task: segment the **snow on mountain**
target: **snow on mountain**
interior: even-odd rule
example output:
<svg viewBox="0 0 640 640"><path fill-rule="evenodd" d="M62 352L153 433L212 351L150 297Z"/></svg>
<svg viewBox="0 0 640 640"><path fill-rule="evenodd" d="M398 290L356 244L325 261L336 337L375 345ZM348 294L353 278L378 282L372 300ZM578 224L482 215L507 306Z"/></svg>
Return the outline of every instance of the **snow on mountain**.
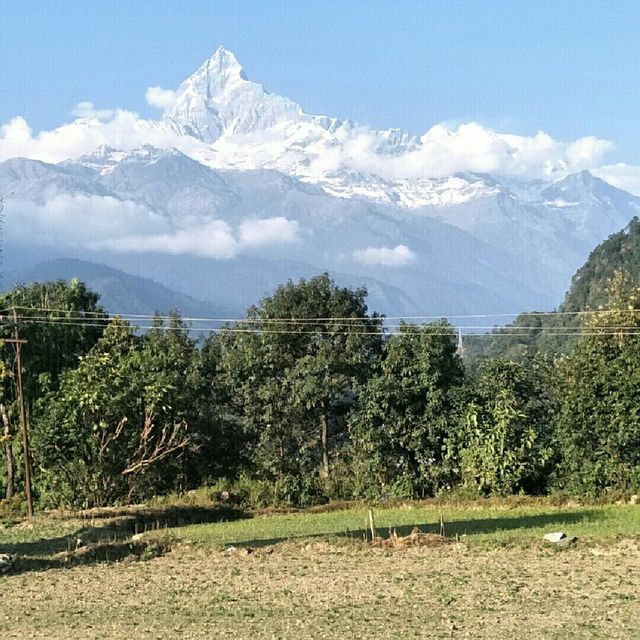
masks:
<svg viewBox="0 0 640 640"><path fill-rule="evenodd" d="M397 129L379 131L344 120L306 113L300 105L249 80L235 56L222 47L176 90L162 93L163 117L155 122L120 113L134 136L114 135L91 151L55 164L15 157L0 164L0 192L12 195L15 208L8 207L9 220L21 215L31 225L43 227L32 241L58 247L64 254L102 262L150 278L162 272L163 283L196 297L205 289L227 307L237 308L238 301L265 294L283 279L330 269L346 283L368 281L383 312L398 313L519 311L530 307L547 308L561 299L573 273L595 245L640 213L640 199L613 187L585 171L572 173L567 159L544 163L543 176L531 178L527 171L526 148L547 149L555 143L541 134L525 141L466 125L453 132L439 125L419 137ZM69 137L102 131L99 119L89 114L64 127ZM470 155L477 170L449 171L455 153ZM509 175L495 171L494 156L512 164ZM62 225L75 226L73 252ZM146 143L135 145L138 134Z"/></svg>
<svg viewBox="0 0 640 640"><path fill-rule="evenodd" d="M97 171L102 174L106 174L113 170L126 155L124 151L119 150L109 145L102 144L92 151L79 157L76 162L70 161L61 164L78 164L90 169Z"/></svg>
<svg viewBox="0 0 640 640"><path fill-rule="evenodd" d="M262 85L249 81L233 53L220 47L197 71L181 84L176 93L174 105L165 115L165 120L180 133L192 136L205 142L213 142L225 134L245 134L270 128L284 122L293 123L309 119L298 105L287 98L268 93Z"/></svg>
<svg viewBox="0 0 640 640"><path fill-rule="evenodd" d="M329 192L342 195L354 187L348 172L339 172L343 165L339 158L345 151L344 146L356 146L364 135L372 153L386 155L405 153L419 147L419 138L397 129L374 131L346 120L307 114L301 106L288 98L270 93L260 84L250 81L233 53L220 47L197 71L180 85L171 108L165 112L162 123L181 135L188 135L211 146L193 152L198 160L213 167L245 169L272 168L315 182L327 182ZM376 198L377 188L363 191L361 195ZM407 203L415 202L415 195L406 199ZM386 195L381 195L381 201L389 200Z"/></svg>
<svg viewBox="0 0 640 640"><path fill-rule="evenodd" d="M450 177L442 178L389 181L373 175L367 175L353 171L344 170L337 172L329 172L322 177L321 183L324 190L329 194L344 198L360 197L387 204L400 206L409 209L418 209L422 207L436 207L457 205L479 197L497 193L499 189L495 182L488 182L480 176L457 174Z"/></svg>

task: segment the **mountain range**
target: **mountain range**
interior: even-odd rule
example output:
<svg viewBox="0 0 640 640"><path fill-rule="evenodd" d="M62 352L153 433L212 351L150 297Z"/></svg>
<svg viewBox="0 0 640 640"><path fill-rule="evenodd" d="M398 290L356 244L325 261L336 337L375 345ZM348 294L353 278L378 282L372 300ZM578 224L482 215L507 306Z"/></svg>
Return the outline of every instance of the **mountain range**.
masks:
<svg viewBox="0 0 640 640"><path fill-rule="evenodd" d="M141 279L150 290L135 301L113 295L108 306L134 305L136 310L179 305L207 314L217 309L238 315L284 280L328 271L342 284L368 286L371 308L395 316L515 313L525 309L554 307L567 289L572 275L596 244L640 214L640 199L589 174L560 164L538 178L481 172L447 172L447 160L433 157L434 137L448 135L444 128L434 128L421 137L396 129L379 132L347 120L308 114L292 100L268 92L259 84L250 81L232 53L221 48L175 91L167 94L161 119L135 121L144 145L114 136L90 152L56 163L16 157L0 163L0 193L6 194L6 262L15 273L91 275L98 267ZM70 134L91 132L101 124L89 115L68 125ZM161 305L160 286L172 303ZM133 308L110 308L114 311L134 312Z"/></svg>

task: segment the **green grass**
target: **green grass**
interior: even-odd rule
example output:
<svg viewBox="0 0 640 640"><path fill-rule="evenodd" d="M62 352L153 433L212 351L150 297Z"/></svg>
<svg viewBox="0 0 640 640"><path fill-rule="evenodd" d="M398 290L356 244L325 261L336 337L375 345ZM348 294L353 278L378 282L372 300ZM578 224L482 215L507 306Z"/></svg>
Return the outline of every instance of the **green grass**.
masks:
<svg viewBox="0 0 640 640"><path fill-rule="evenodd" d="M55 520L45 517L37 517L30 521L24 520L18 523L0 521L0 553L7 553L31 556L48 556L68 549L71 544L75 544L76 534L80 529L81 525L80 521L75 519L63 521Z"/></svg>
<svg viewBox="0 0 640 640"><path fill-rule="evenodd" d="M452 504L431 502L413 503L373 508L377 532L385 538L392 529L400 535L407 535L415 526L424 532L439 533L440 517L444 519L446 536L452 538L459 536L465 543L482 546L531 545L540 544L545 532L562 530L569 536L577 536L581 544L626 538L640 539L640 506L617 505L555 506L544 500L515 500ZM267 513L227 521L187 524L202 519L237 517L233 511L195 506L192 520L180 518L180 526L167 526L166 514L159 508L152 509L153 525L159 523L160 530L146 535L188 541L220 549L229 546L261 547L290 540L335 537L362 541L368 532L368 509L361 505L340 505L339 509L297 511L289 513ZM133 516L122 515L122 510L108 510L98 518L82 519L72 514L64 517L38 516L32 520L0 522L0 553L11 553L25 558L40 559L46 562L57 554L75 549L79 537L85 544L128 539L134 531L131 524L123 529L122 523ZM166 512L174 512L176 507L169 505Z"/></svg>
<svg viewBox="0 0 640 640"><path fill-rule="evenodd" d="M466 541L485 545L528 544L541 540L545 532L561 530L586 542L628 537L640 537L640 507L623 505L559 507L545 505L523 506L428 506L423 503L389 508L373 508L378 533L385 536L394 528L401 535L406 535L416 526L424 532L439 532L440 515L444 518L446 536L451 537L459 536ZM324 512L300 512L287 514L261 515L237 521L205 524L169 529L165 532L168 536L219 547L228 545L247 546L262 546L292 539L334 536L342 536L363 539L367 526L368 509L360 507Z"/></svg>

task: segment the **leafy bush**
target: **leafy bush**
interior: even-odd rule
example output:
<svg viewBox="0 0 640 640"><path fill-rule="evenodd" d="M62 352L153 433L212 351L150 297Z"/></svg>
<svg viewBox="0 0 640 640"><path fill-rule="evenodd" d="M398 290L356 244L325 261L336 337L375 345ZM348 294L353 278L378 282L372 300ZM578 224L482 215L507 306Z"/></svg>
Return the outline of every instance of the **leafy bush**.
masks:
<svg viewBox="0 0 640 640"><path fill-rule="evenodd" d="M458 452L462 483L484 495L493 493L503 495L527 491L532 492L542 492L545 488L543 478L553 456L551 423L552 419L552 405L545 393L543 381L535 376L535 368L497 360L487 360L482 364L479 377L475 385L472 401L468 404Z"/></svg>

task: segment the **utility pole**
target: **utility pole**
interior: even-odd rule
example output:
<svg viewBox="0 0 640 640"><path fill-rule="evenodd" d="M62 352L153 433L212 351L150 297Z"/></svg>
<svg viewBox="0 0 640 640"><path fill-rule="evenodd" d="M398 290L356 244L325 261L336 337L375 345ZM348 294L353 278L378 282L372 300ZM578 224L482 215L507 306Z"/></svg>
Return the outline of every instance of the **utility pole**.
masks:
<svg viewBox="0 0 640 640"><path fill-rule="evenodd" d="M458 336L457 347L456 351L458 355L460 358L464 358L464 347L462 330L458 327Z"/></svg>
<svg viewBox="0 0 640 640"><path fill-rule="evenodd" d="M31 479L30 452L26 418L24 394L23 390L22 377L21 346L27 342L19 338L19 334L17 316L15 308L13 309L14 335L13 340L6 340L14 345L16 356L18 401L23 443L25 491L27 502L29 517L33 517L34 512L33 507L33 503Z"/></svg>
<svg viewBox="0 0 640 640"><path fill-rule="evenodd" d="M0 290L4 288L4 284L3 280L4 276L4 213L3 215L4 207L4 196L0 194Z"/></svg>
<svg viewBox="0 0 640 640"><path fill-rule="evenodd" d="M4 221L5 223L4 208L5 198L10 196L0 194L0 290L4 290Z"/></svg>

